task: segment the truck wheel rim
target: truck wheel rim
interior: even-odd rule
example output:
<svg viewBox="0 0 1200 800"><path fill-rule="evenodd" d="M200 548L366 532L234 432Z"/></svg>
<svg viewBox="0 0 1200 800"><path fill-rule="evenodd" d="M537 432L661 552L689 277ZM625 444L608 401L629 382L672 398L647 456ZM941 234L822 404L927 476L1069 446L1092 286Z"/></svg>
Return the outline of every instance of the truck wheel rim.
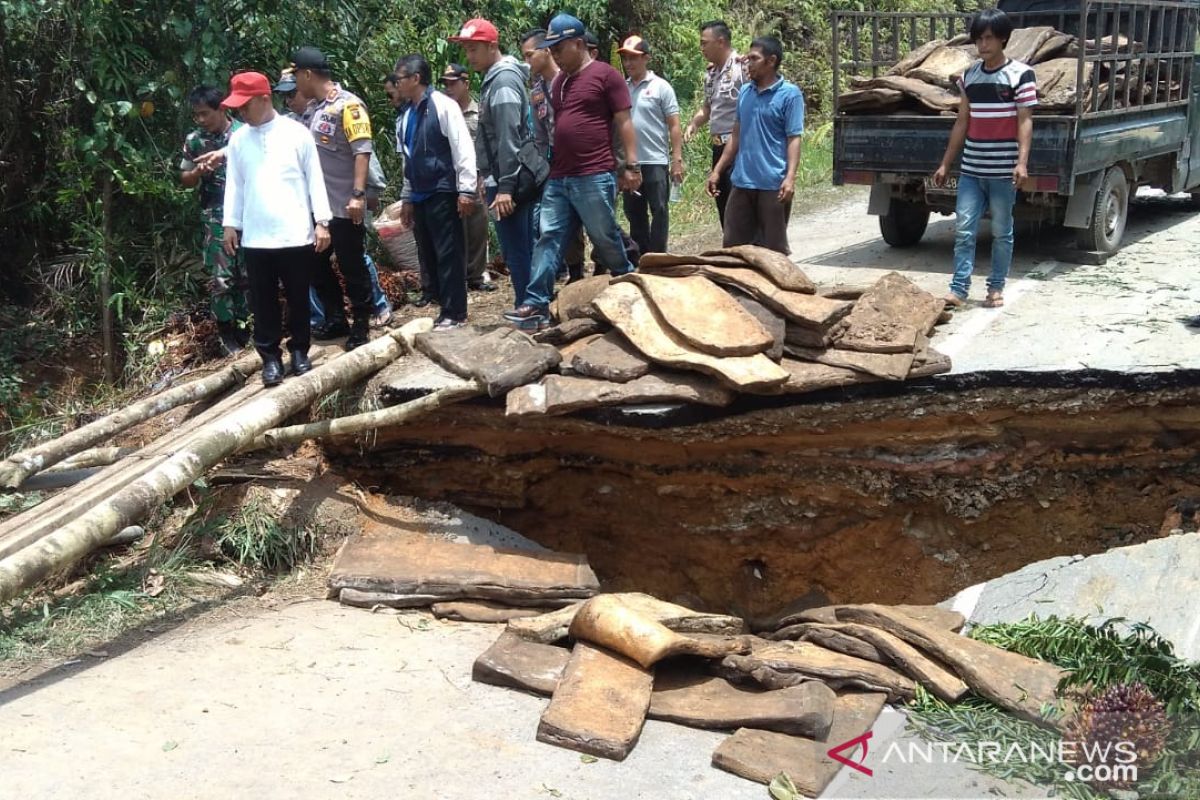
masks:
<svg viewBox="0 0 1200 800"><path fill-rule="evenodd" d="M1108 195L1106 202L1105 213L1105 234L1110 238L1115 234L1120 224L1121 214L1121 205L1119 193L1115 191L1111 191Z"/></svg>

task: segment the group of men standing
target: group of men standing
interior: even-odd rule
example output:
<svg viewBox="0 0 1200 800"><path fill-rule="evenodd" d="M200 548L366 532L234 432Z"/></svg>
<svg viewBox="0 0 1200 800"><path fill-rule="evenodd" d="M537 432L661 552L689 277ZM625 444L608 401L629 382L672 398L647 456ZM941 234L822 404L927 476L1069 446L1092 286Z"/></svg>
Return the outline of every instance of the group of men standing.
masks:
<svg viewBox="0 0 1200 800"><path fill-rule="evenodd" d="M583 231L591 241L597 270L620 276L635 269L636 253L667 250L670 202L684 176L683 142L708 123L714 159L706 188L716 199L726 245L755 242L787 252L786 228L803 127L803 100L797 88L777 75L783 51L771 36L755 40L745 58L733 51L725 23L706 23L701 48L709 62L703 105L683 132L675 92L668 82L650 70L651 48L640 36L629 36L618 49L626 75L597 58L594 38L573 15L558 14L545 29L530 30L519 38L525 64L501 52L499 31L486 19L470 19L450 41L462 45L470 69L483 75L478 102L471 100L468 69L452 64L441 76L442 91L435 91L430 63L418 53L400 58L383 86L396 109L395 147L404 159L400 217L412 228L422 268L422 303L439 303L438 331L463 326L467 317L467 287L492 288L486 272L487 221L490 216L513 284L513 304L505 319L525 330L546 327L556 278L565 268L573 278L582 276ZM315 48L304 47L274 89L263 74L235 74L228 95L218 102L215 90L191 97L197 130L185 145L182 181L201 187L206 257L213 275L214 311L220 326L236 339L247 309L236 297L244 261L254 316L254 343L264 359L264 383L282 381L280 284L291 309L306 308L310 284L324 318L316 338L347 336L348 350L366 342L377 284L363 245L368 204L385 183L373 153L372 123L362 100L335 82L327 58ZM291 372L301 374L309 369L310 315L291 312L288 322ZM616 219L619 195L631 228L627 238ZM271 94L282 94L291 113L276 114ZM345 291L330 263L335 254ZM223 109L236 111L242 122L228 118Z"/></svg>

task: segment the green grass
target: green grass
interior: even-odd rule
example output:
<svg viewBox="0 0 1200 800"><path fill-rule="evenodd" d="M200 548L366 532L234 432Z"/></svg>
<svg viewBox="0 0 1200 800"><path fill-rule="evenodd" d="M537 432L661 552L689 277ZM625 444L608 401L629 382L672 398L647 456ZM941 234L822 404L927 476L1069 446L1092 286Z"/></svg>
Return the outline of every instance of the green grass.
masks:
<svg viewBox="0 0 1200 800"><path fill-rule="evenodd" d="M16 600L0 612L0 663L17 666L42 660L68 657L112 640L153 618L164 615L191 601L184 591L184 573L197 565L186 545L169 551L153 546L147 557L136 565L123 567L115 556L95 565L86 583L78 593L56 599L38 600L27 595ZM161 591L152 588L160 584Z"/></svg>
<svg viewBox="0 0 1200 800"><path fill-rule="evenodd" d="M268 502L259 498L252 498L231 516L214 518L207 524L222 554L242 567L272 573L287 572L316 552L318 541L316 533L305 528L287 525L280 522L275 511Z"/></svg>
<svg viewBox="0 0 1200 800"><path fill-rule="evenodd" d="M706 136L698 136L683 147L686 171L680 201L671 208L671 235L688 236L707 229L717 231L717 218L713 199L706 193L706 181L711 168L711 146ZM796 189L796 203L802 203L808 194L825 189L830 185L832 170L832 124L827 122L812 126L803 138L800 163L797 170Z"/></svg>
<svg viewBox="0 0 1200 800"><path fill-rule="evenodd" d="M1171 644L1145 625L1114 618L1096 626L1075 618L1032 617L1021 622L977 627L971 637L1063 667L1069 672L1061 687L1090 687L1094 692L1118 684L1143 683L1167 709L1169 719L1176 723L1163 755L1148 772L1142 771L1137 789L1138 796L1189 800L1200 796L1200 729L1196 716L1200 701L1200 664L1177 658ZM974 694L957 703L949 705L919 687L910 708L910 727L926 739L957 744L985 742L1044 744L1058 739L1057 734L1020 719ZM1062 766L1046 762L1026 763L1014 760L1003 763L987 763L978 767L999 778L1024 780L1042 788L1054 788L1055 796L1079 800L1096 800L1109 795L1088 784L1066 780Z"/></svg>

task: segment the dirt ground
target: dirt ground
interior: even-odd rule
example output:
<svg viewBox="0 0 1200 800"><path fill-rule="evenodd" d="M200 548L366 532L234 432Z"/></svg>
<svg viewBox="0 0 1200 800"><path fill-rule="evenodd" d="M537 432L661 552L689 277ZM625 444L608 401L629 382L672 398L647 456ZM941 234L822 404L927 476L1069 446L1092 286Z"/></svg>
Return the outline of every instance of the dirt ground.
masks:
<svg viewBox="0 0 1200 800"><path fill-rule="evenodd" d="M713 769L708 762L721 735L651 721L627 762L588 762L575 753L535 742L534 735L544 700L471 682L470 663L500 633L497 627L438 622L417 611L394 615L344 608L323 599L321 569L313 569L307 583L293 584L291 590L200 604L182 617L163 619L62 664L47 664L0 682L0 750L5 796L28 798L390 797L627 800L631 798L763 798L767 789ZM999 312L968 306L940 337L941 345L956 358L956 369L1013 366L1034 369L1091 366L1136 370L1198 366L1194 342L1179 318L1200 311L1193 266L1200 247L1200 219L1175 198L1153 198L1135 206L1125 251L1104 266L1076 266L1058 258L1067 238L1052 230L1019 233L1009 305ZM935 221L921 246L901 253L883 246L862 192L846 192L793 219L793 256L820 282L862 283L889 269L900 269L929 290L943 292L950 267L951 222ZM497 293L471 295L473 319L484 323L511 301L507 281ZM404 307L397 321L413 317L415 309Z"/></svg>

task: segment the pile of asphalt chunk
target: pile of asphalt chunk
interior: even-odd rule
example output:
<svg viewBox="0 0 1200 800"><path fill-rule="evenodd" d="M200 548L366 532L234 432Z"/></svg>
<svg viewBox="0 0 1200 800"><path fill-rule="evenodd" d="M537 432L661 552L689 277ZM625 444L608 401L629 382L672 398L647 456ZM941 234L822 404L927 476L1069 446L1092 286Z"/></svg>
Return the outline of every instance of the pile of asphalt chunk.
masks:
<svg viewBox="0 0 1200 800"><path fill-rule="evenodd" d="M539 741L618 761L633 751L646 718L731 733L714 750L712 765L764 784L785 772L804 795L819 796L844 763L829 756L829 750L870 730L885 703L911 700L918 685L952 703L973 692L1026 719L1062 730L1073 710L1069 699L1060 699L1055 692L1063 673L1057 667L960 636L964 619L960 614L929 606L842 605L778 615L753 636L740 618L699 612L643 594L601 594L546 614L511 620L495 643L474 662L474 680L549 697L536 732Z"/></svg>
<svg viewBox="0 0 1200 800"><path fill-rule="evenodd" d="M944 303L897 273L887 274L871 286L848 289L842 286L824 293L786 256L758 246L741 246L692 255L649 253L641 258L637 272L616 278L597 276L564 286L551 309L559 324L528 339L522 349L538 367L531 370L509 370L509 374L540 375L507 391L506 412L508 416L555 415L604 406L680 402L725 407L740 394L764 395L797 394L870 382L911 380L951 370L950 359L929 346L929 337L944 313ZM461 358L424 351L441 365L467 378ZM430 333L425 343L445 348L465 346ZM481 334L468 332L459 338L479 340ZM547 354L556 347L558 359Z"/></svg>

